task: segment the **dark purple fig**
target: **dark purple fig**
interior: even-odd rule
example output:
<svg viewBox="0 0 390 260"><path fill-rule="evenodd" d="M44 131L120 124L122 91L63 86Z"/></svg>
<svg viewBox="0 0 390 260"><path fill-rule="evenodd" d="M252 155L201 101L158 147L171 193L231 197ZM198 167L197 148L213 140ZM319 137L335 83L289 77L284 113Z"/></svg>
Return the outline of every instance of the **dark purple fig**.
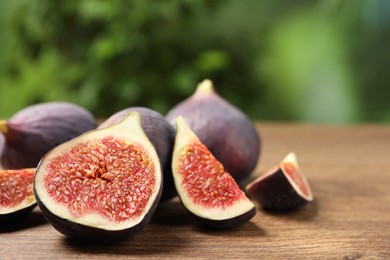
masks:
<svg viewBox="0 0 390 260"><path fill-rule="evenodd" d="M134 111L138 112L141 116L141 125L144 131L155 148L160 160L163 169L164 183L163 190L160 202L168 201L177 195L174 185L171 169L171 163L175 133L175 129L162 115L155 111L148 108L140 107L130 107L114 114L101 124L99 125L99 129L107 127L117 123L123 119L129 112Z"/></svg>
<svg viewBox="0 0 390 260"><path fill-rule="evenodd" d="M181 115L186 121L192 130L224 166L236 181L240 181L249 176L256 166L259 158L260 150L260 137L254 125L247 116L216 93L210 80L205 80L199 84L196 91L192 96L180 103L170 110L166 117L173 124L177 116Z"/></svg>
<svg viewBox="0 0 390 260"><path fill-rule="evenodd" d="M24 216L32 210L36 205L36 201L33 192L33 180L35 171L34 167L30 169L10 170L0 170L0 225L7 224L12 221L15 221Z"/></svg>
<svg viewBox="0 0 390 260"><path fill-rule="evenodd" d="M63 102L50 102L30 106L18 112L10 119L6 121L0 121L0 132L5 136L5 146L1 156L1 163L4 168L9 169L15 169L36 167L42 156L56 146L96 127L96 121L90 112L76 105Z"/></svg>
<svg viewBox="0 0 390 260"><path fill-rule="evenodd" d="M71 238L106 242L123 240L137 233L151 220L161 196L162 186L162 174L161 167L157 153L141 127L140 116L137 112L131 112L124 120L115 125L106 128L93 130L60 145L44 156L38 166L34 181L34 192L39 206L46 219L60 232Z"/></svg>
<svg viewBox="0 0 390 260"><path fill-rule="evenodd" d="M246 190L250 198L256 201L263 206L264 209L275 210L292 210L300 207L313 200L313 196L308 182L305 177L301 172L295 153L289 153L279 164L264 175L259 177L249 184L247 185Z"/></svg>
<svg viewBox="0 0 390 260"><path fill-rule="evenodd" d="M256 214L256 210L253 204L239 187L231 175L225 170L223 166L191 130L182 117L178 117L176 126L177 130L175 141L172 163L172 169L175 185L179 196L182 203L189 212L195 217L198 222L207 227L216 228L231 228L250 220Z"/></svg>

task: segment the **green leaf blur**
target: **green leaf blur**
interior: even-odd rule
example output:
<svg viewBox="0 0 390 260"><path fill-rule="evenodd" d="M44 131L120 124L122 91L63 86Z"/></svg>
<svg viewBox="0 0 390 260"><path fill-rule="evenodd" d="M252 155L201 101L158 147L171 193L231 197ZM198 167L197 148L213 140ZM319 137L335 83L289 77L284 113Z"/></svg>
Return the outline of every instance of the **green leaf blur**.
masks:
<svg viewBox="0 0 390 260"><path fill-rule="evenodd" d="M55 1L47 0L0 0L0 118L7 118L22 108L34 103L57 100L71 101L88 109L97 117L107 117L121 109L132 106L146 106L165 114L172 106L192 94L197 84L206 77L212 79L219 93L254 119L272 121L283 120L322 123L390 122L389 88L390 78L387 74L387 69L390 65L390 1L378 0L257 1L253 0L235 1L205 0L194 1L182 0L112 0Z"/></svg>

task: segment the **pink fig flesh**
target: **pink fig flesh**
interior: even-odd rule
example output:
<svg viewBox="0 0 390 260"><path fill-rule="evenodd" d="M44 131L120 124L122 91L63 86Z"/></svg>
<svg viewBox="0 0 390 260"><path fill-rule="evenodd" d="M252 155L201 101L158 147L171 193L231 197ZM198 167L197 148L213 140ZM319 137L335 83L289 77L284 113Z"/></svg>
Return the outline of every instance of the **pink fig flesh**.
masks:
<svg viewBox="0 0 390 260"><path fill-rule="evenodd" d="M302 173L294 153L289 153L278 165L262 176L259 177L249 184L247 185L246 190L250 198L258 202L264 209L275 210L292 210L303 206L307 203L313 200L313 195L308 182Z"/></svg>

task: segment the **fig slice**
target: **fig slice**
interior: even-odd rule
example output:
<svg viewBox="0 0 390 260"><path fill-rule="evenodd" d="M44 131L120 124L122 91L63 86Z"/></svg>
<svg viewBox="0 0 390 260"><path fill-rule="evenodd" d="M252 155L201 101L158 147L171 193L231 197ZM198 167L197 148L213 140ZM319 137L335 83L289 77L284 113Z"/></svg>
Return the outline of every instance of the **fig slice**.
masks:
<svg viewBox="0 0 390 260"><path fill-rule="evenodd" d="M239 187L231 175L225 170L223 166L212 154L208 149L191 130L182 117L179 116L176 121L176 125L177 131L175 141L172 165L172 171L177 192L182 203L187 210L204 226L215 228L228 228L233 227L250 220L256 214L256 210L253 204Z"/></svg>
<svg viewBox="0 0 390 260"><path fill-rule="evenodd" d="M117 124L106 128L93 130L58 146L43 157L37 169L34 181L34 191L39 207L48 221L60 232L72 238L94 241L113 242L125 239L137 233L150 221L155 211L161 195L162 187L162 169L156 151L141 127L139 112L131 112L127 117Z"/></svg>
<svg viewBox="0 0 390 260"><path fill-rule="evenodd" d="M0 224L8 223L16 220L30 212L36 205L36 201L33 192L33 183L35 168L27 168L29 169L11 170L0 170Z"/></svg>
<svg viewBox="0 0 390 260"><path fill-rule="evenodd" d="M296 157L295 153L289 153L278 165L271 169L265 174L257 178L246 186L246 191L250 198L258 202L264 209L275 210L292 210L303 206L307 203L313 200L313 195L311 189L307 180L302 173Z"/></svg>

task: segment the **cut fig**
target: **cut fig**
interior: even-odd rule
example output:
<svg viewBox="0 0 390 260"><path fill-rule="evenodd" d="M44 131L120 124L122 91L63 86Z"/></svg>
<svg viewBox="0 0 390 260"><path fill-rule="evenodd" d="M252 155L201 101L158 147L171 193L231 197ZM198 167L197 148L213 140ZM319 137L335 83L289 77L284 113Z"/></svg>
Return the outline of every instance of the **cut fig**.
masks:
<svg viewBox="0 0 390 260"><path fill-rule="evenodd" d="M117 123L123 119L129 112L134 111L138 112L141 116L141 125L144 131L155 148L160 160L161 165L163 170L164 182L160 203L170 200L177 195L174 185L171 169L171 164L175 131L174 127L159 113L148 108L142 107L131 107L122 110L114 114L97 127L100 129L107 127Z"/></svg>
<svg viewBox="0 0 390 260"><path fill-rule="evenodd" d="M33 182L35 170L34 167L30 169L10 170L0 170L0 225L6 223L17 220L31 211L36 205L36 201L33 192Z"/></svg>
<svg viewBox="0 0 390 260"><path fill-rule="evenodd" d="M5 146L0 156L2 166L7 169L35 168L43 155L56 146L96 127L96 121L92 115L85 109L73 104L64 102L50 102L30 106L18 112L10 119L6 121L0 121L0 134L3 134L5 138Z"/></svg>
<svg viewBox="0 0 390 260"><path fill-rule="evenodd" d="M182 203L189 212L202 224L208 227L219 228L226 228L233 227L250 220L256 213L256 209L252 203L241 190L231 175L225 170L223 166L191 130L182 117L178 117L176 123L177 130L172 163L172 169L175 185L179 196Z"/></svg>
<svg viewBox="0 0 390 260"><path fill-rule="evenodd" d="M307 203L313 200L313 195L311 189L307 180L301 171L295 153L289 153L278 165L262 176L259 177L249 184L247 185L246 190L250 198L261 204L264 209L275 210L292 210L303 206Z"/></svg>
<svg viewBox="0 0 390 260"><path fill-rule="evenodd" d="M215 92L211 80L205 80L199 84L195 93L190 97L180 103L170 110L166 117L173 125L177 116L182 116L186 121L191 129L208 148L213 154L224 166L229 173L233 176L236 181L241 181L250 175L256 166L260 155L260 136L251 120L242 112L236 107L229 103Z"/></svg>
<svg viewBox="0 0 390 260"><path fill-rule="evenodd" d="M125 239L137 233L151 220L160 198L162 189L162 172L157 153L141 127L140 116L137 112L131 112L124 120L113 126L88 132L57 147L43 157L37 169L34 181L34 191L39 207L48 221L60 232L72 238L95 241L116 241Z"/></svg>

